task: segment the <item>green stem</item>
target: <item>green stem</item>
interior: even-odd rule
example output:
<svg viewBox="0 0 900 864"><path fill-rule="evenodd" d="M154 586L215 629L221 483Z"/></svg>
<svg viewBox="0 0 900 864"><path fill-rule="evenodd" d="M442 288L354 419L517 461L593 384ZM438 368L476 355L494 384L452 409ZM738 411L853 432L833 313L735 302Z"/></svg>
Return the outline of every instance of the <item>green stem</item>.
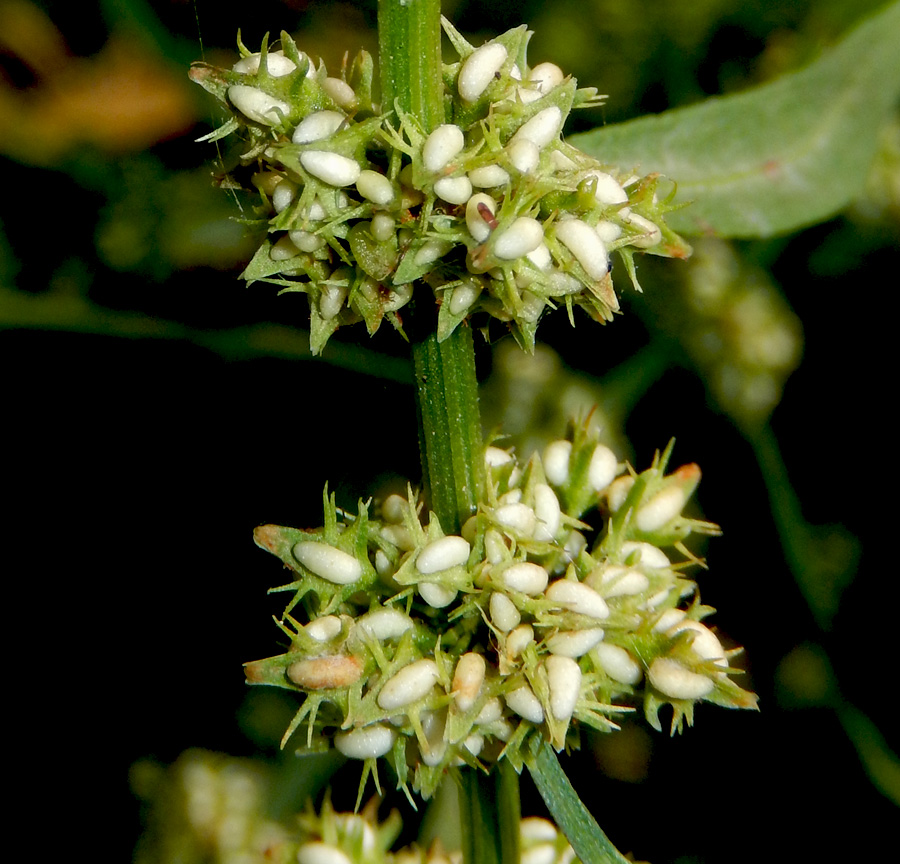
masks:
<svg viewBox="0 0 900 864"><path fill-rule="evenodd" d="M521 818L518 775L508 761L501 761L489 775L467 768L462 768L456 774L459 793L462 844L465 861L480 864L520 864L519 825Z"/></svg>

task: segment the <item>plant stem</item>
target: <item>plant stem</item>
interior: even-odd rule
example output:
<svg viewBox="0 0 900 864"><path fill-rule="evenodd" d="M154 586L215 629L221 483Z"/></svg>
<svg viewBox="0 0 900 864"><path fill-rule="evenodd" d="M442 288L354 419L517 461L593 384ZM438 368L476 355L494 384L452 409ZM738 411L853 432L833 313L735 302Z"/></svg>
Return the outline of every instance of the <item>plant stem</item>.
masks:
<svg viewBox="0 0 900 864"><path fill-rule="evenodd" d="M489 776L466 767L461 769L455 774L459 790L460 812L464 860L481 864L520 864L519 836L520 810L519 783L518 775L508 761L500 761Z"/></svg>

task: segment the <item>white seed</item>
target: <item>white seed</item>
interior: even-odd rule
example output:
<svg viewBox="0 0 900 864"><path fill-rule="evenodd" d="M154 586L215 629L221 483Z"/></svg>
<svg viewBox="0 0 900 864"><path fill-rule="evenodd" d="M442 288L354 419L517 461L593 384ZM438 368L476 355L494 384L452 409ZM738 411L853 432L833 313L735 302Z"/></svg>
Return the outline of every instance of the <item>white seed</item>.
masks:
<svg viewBox="0 0 900 864"><path fill-rule="evenodd" d="M640 564L645 567L656 569L669 567L671 563L665 554L661 550L649 543L634 541L628 541L622 544L621 553L625 559L630 558L633 553L638 552L641 554L637 557Z"/></svg>
<svg viewBox="0 0 900 864"><path fill-rule="evenodd" d="M273 244L269 251L270 258L274 261L278 261L287 260L296 256L299 251L292 241L289 235L284 235L274 244Z"/></svg>
<svg viewBox="0 0 900 864"><path fill-rule="evenodd" d="M673 628L685 619L686 614L682 609L672 608L664 611L654 625L653 631L663 633Z"/></svg>
<svg viewBox="0 0 900 864"><path fill-rule="evenodd" d="M440 259L452 248L452 244L446 241L434 239L428 239L418 250L415 255L414 261L417 266L423 266Z"/></svg>
<svg viewBox="0 0 900 864"><path fill-rule="evenodd" d="M397 639L413 627L413 622L407 615L395 608L385 607L371 611L357 620L357 626L365 632L379 641Z"/></svg>
<svg viewBox="0 0 900 864"><path fill-rule="evenodd" d="M469 198L466 205L466 223L470 233L477 242L484 243L490 236L492 228L485 220L479 210L479 205L489 211L492 216L496 211L496 203L492 197L485 193L477 193Z"/></svg>
<svg viewBox="0 0 900 864"><path fill-rule="evenodd" d="M282 213L293 201L297 191L297 185L286 179L278 183L272 194L272 202L276 213Z"/></svg>
<svg viewBox="0 0 900 864"><path fill-rule="evenodd" d="M386 242L394 236L395 230L395 221L393 217L385 213L376 213L373 217L370 223L370 232L375 239L380 242Z"/></svg>
<svg viewBox="0 0 900 864"><path fill-rule="evenodd" d="M383 525L380 532L383 538L404 551L411 551L416 548L416 542L410 531L404 525Z"/></svg>
<svg viewBox="0 0 900 864"><path fill-rule="evenodd" d="M692 619L686 619L671 629L670 636L686 630L691 630L696 634L691 643L692 650L702 659L713 660L717 666L728 666L724 649L716 635L707 627L701 623Z"/></svg>
<svg viewBox="0 0 900 864"><path fill-rule="evenodd" d="M572 442L565 440L556 440L547 445L543 453L543 466L545 475L549 482L558 487L565 485L568 480L569 464L572 448Z"/></svg>
<svg viewBox="0 0 900 864"><path fill-rule="evenodd" d="M595 198L602 203L612 205L624 203L628 201L628 197L622 186L609 174L598 170L587 171L584 176L588 179L596 178Z"/></svg>
<svg viewBox="0 0 900 864"><path fill-rule="evenodd" d="M556 138L562 124L562 113L560 108L554 105L541 110L522 125L512 137L511 142L524 139L532 141L540 150Z"/></svg>
<svg viewBox="0 0 900 864"><path fill-rule="evenodd" d="M384 520L393 524L403 524L408 508L408 500L403 496L395 493L387 496L382 504L381 511Z"/></svg>
<svg viewBox="0 0 900 864"><path fill-rule="evenodd" d="M292 136L292 142L296 144L306 144L316 141L326 139L336 132L346 121L345 114L329 110L321 110L313 113L304 118L297 126Z"/></svg>
<svg viewBox="0 0 900 864"><path fill-rule="evenodd" d="M389 204L394 199L394 189L388 177L376 171L370 170L362 170L356 183L357 189L361 196L381 206Z"/></svg>
<svg viewBox="0 0 900 864"><path fill-rule="evenodd" d="M451 124L444 124L437 127L427 138L423 147L422 155L425 169L433 173L440 173L464 147L465 139L462 131L458 126Z"/></svg>
<svg viewBox="0 0 900 864"><path fill-rule="evenodd" d="M324 579L335 584L351 584L362 577L362 567L359 561L352 555L327 544L310 541L300 541L294 545L292 551L295 558L310 571Z"/></svg>
<svg viewBox="0 0 900 864"><path fill-rule="evenodd" d="M562 631L555 634L545 642L551 654L573 658L578 658L589 652L602 641L605 631L601 628L588 628L583 630L569 631Z"/></svg>
<svg viewBox="0 0 900 864"><path fill-rule="evenodd" d="M318 642L326 642L338 635L341 630L341 621L338 616L328 615L319 618L311 622L304 627L304 632Z"/></svg>
<svg viewBox="0 0 900 864"><path fill-rule="evenodd" d="M548 820L540 817L528 817L522 819L520 823L520 836L523 841L528 842L555 842L557 835L557 830L554 824Z"/></svg>
<svg viewBox="0 0 900 864"><path fill-rule="evenodd" d="M624 503L635 482L635 478L629 474L625 474L612 482L606 490L606 494L610 511L614 513L618 511Z"/></svg>
<svg viewBox="0 0 900 864"><path fill-rule="evenodd" d="M266 69L271 77L282 77L289 74L297 68L296 64L281 51L267 52ZM245 74L255 74L259 71L261 60L261 53L255 53L243 58L235 63L232 67L233 71Z"/></svg>
<svg viewBox="0 0 900 864"><path fill-rule="evenodd" d="M377 703L383 710L395 710L411 704L419 700L428 694L439 678L438 668L434 660L424 658L405 666L386 682L377 697Z"/></svg>
<svg viewBox="0 0 900 864"><path fill-rule="evenodd" d="M500 165L492 164L473 169L469 172L468 176L474 187L479 188L491 188L505 185L509 181L510 177L509 173Z"/></svg>
<svg viewBox="0 0 900 864"><path fill-rule="evenodd" d="M290 107L287 103L268 94L257 88L239 84L228 87L228 97L238 110L250 119L264 125L273 126L281 123L283 118L288 116L290 112Z"/></svg>
<svg viewBox="0 0 900 864"><path fill-rule="evenodd" d="M514 260L536 249L543 240L543 229L541 223L531 217L518 217L508 229L494 239L493 250L497 257L506 260Z"/></svg>
<svg viewBox="0 0 900 864"><path fill-rule="evenodd" d="M472 734L467 737L464 742L464 746L472 755L477 757L480 753L484 745L484 737L477 734Z"/></svg>
<svg viewBox="0 0 900 864"><path fill-rule="evenodd" d="M503 707L501 700L497 697L492 697L486 701L474 722L479 725L486 725L498 721L502 717Z"/></svg>
<svg viewBox="0 0 900 864"><path fill-rule="evenodd" d="M610 244L617 240L622 234L622 228L617 224L607 220L602 220L597 223L594 230L605 244Z"/></svg>
<svg viewBox="0 0 900 864"><path fill-rule="evenodd" d="M572 253L592 279L599 280L605 277L608 272L608 256L605 246L597 234L587 223L577 219L570 219L558 223L556 227L556 236Z"/></svg>
<svg viewBox="0 0 900 864"><path fill-rule="evenodd" d="M506 704L513 712L535 724L543 723L544 713L540 702L527 684L505 695Z"/></svg>
<svg viewBox="0 0 900 864"><path fill-rule="evenodd" d="M324 284L318 300L319 312L322 319L327 321L332 319L340 313L348 294L348 288L344 285L340 285ZM307 235L317 240L322 239L311 235ZM297 233L302 232L292 232L292 234Z"/></svg>
<svg viewBox="0 0 900 864"><path fill-rule="evenodd" d="M483 94L505 62L508 54L506 47L500 42L489 42L476 49L463 63L459 73L457 85L459 93L463 100L469 102L474 102Z"/></svg>
<svg viewBox="0 0 900 864"><path fill-rule="evenodd" d="M584 535L580 532L573 530L569 535L567 539L563 550L565 554L565 558L569 561L573 561L587 545L587 541Z"/></svg>
<svg viewBox="0 0 900 864"><path fill-rule="evenodd" d="M532 537L536 524L536 517L533 509L522 503L509 503L497 507L493 512L494 520L500 525L518 535L528 537Z"/></svg>
<svg viewBox="0 0 900 864"><path fill-rule="evenodd" d="M525 87L516 87L515 97L518 102L523 105L530 104L542 98L542 95L539 88Z"/></svg>
<svg viewBox="0 0 900 864"><path fill-rule="evenodd" d="M577 166L574 161L559 150L553 150L550 154L550 164L555 171L562 172L566 172L576 170Z"/></svg>
<svg viewBox="0 0 900 864"><path fill-rule="evenodd" d="M659 243L662 238L661 230L655 223L637 214L629 213L626 218L626 221L644 232L640 235L631 237L629 241L632 245L642 248L649 248Z"/></svg>
<svg viewBox="0 0 900 864"><path fill-rule="evenodd" d="M561 522L561 510L559 501L554 491L546 484L536 484L534 491L534 507L537 523L533 536L538 540L551 542L559 530Z"/></svg>
<svg viewBox="0 0 900 864"><path fill-rule="evenodd" d="M638 509L635 518L635 523L639 530L646 532L655 532L679 516L686 501L685 493L682 487L672 484L660 491L649 501Z"/></svg>
<svg viewBox="0 0 900 864"><path fill-rule="evenodd" d="M444 177L436 181L434 185L434 191L437 196L448 203L460 205L466 203L471 196L473 191L472 183L466 175L456 177Z"/></svg>
<svg viewBox="0 0 900 864"><path fill-rule="evenodd" d="M352 864L351 859L343 852L327 843L315 841L302 844L297 852L298 864Z"/></svg>
<svg viewBox="0 0 900 864"><path fill-rule="evenodd" d="M534 631L531 625L527 624L520 624L507 635L505 648L506 654L510 659L514 659L520 656L528 646L534 642Z"/></svg>
<svg viewBox="0 0 900 864"><path fill-rule="evenodd" d="M612 450L604 445L598 444L593 451L589 465L588 476L588 482L594 491L599 492L606 488L615 479L618 469L618 465L616 457Z"/></svg>
<svg viewBox="0 0 900 864"><path fill-rule="evenodd" d="M343 108L351 108L355 106L356 102L356 95L351 86L339 78L327 77L321 83L322 88L329 97L339 106Z"/></svg>
<svg viewBox="0 0 900 864"><path fill-rule="evenodd" d="M491 594L490 603L490 612L491 620L497 629L503 632L508 632L515 628L521 620L521 616L516 606L505 594L499 592L495 592Z"/></svg>
<svg viewBox="0 0 900 864"><path fill-rule="evenodd" d="M545 62L538 65L531 70L528 80L539 85L540 94L547 94L554 88L563 82L565 77L563 72L555 63Z"/></svg>
<svg viewBox="0 0 900 864"><path fill-rule="evenodd" d="M673 659L662 657L654 660L648 670L648 678L655 688L665 695L675 699L697 700L707 695L715 688L713 680L705 676L692 672Z"/></svg>
<svg viewBox="0 0 900 864"><path fill-rule="evenodd" d="M520 858L520 864L556 864L557 860L557 852L554 844L547 843L541 843L522 850Z"/></svg>
<svg viewBox="0 0 900 864"><path fill-rule="evenodd" d="M393 745L396 735L395 731L381 724L377 723L348 732L341 732L335 735L334 740L336 748L344 755L350 758L361 759L376 758L387 754Z"/></svg>
<svg viewBox="0 0 900 864"><path fill-rule="evenodd" d="M518 562L508 567L499 574L498 579L506 587L511 590L518 591L533 596L539 595L546 589L549 578L547 570L539 564L528 562Z"/></svg>
<svg viewBox="0 0 900 864"><path fill-rule="evenodd" d="M304 230L294 230L289 232L290 239L300 251L311 253L316 251L326 245L326 241L324 237ZM330 288L336 288L339 286L327 286ZM323 317L326 317L323 311ZM320 312L322 311L320 306Z"/></svg>
<svg viewBox="0 0 900 864"><path fill-rule="evenodd" d="M518 488L514 488L501 495L497 502L502 505L512 504L516 504L520 502L522 497L522 489Z"/></svg>
<svg viewBox="0 0 900 864"><path fill-rule="evenodd" d="M620 683L630 685L636 684L641 680L642 672L640 665L634 660L627 650L619 646L607 643L602 643L596 647L595 652L605 672L614 680Z"/></svg>
<svg viewBox="0 0 900 864"><path fill-rule="evenodd" d="M417 591L426 603L433 608L444 608L456 599L458 592L454 589L433 583L422 582L417 585Z"/></svg>
<svg viewBox="0 0 900 864"><path fill-rule="evenodd" d="M513 462L513 457L510 452L494 446L488 446L485 451L485 465L490 468L503 466Z"/></svg>
<svg viewBox="0 0 900 864"><path fill-rule="evenodd" d="M508 558L508 548L502 535L497 531L493 529L489 529L485 534L485 554L489 563L493 565L499 564Z"/></svg>
<svg viewBox="0 0 900 864"><path fill-rule="evenodd" d="M540 157L540 152L538 146L532 141L528 139L516 139L511 141L507 148L507 153L513 166L522 174L528 174L535 170L539 163Z"/></svg>
<svg viewBox="0 0 900 864"><path fill-rule="evenodd" d="M460 657L456 667L452 684L452 692L458 711L467 712L476 702L485 678L486 670L486 663L483 655L472 652L468 652Z"/></svg>
<svg viewBox="0 0 900 864"><path fill-rule="evenodd" d="M377 549L375 555L375 569L379 576L387 576L392 574L394 569L390 560L384 552L380 549Z"/></svg>
<svg viewBox="0 0 900 864"><path fill-rule="evenodd" d="M562 579L554 582L547 588L545 596L555 604L567 610L597 619L604 619L609 616L609 609L602 596L586 584L568 579Z"/></svg>
<svg viewBox="0 0 900 864"><path fill-rule="evenodd" d="M548 246L543 242L525 256L539 269L546 272L550 270L552 266L551 254Z"/></svg>
<svg viewBox="0 0 900 864"><path fill-rule="evenodd" d="M358 814L352 813L335 814L331 816L349 838L361 837L362 843L362 849L364 856L369 855L375 850L378 841L377 836L370 822Z"/></svg>
<svg viewBox="0 0 900 864"><path fill-rule="evenodd" d="M603 571L601 580L603 596L607 598L636 595L643 593L650 585L648 577L639 571L619 565L611 565Z"/></svg>
<svg viewBox="0 0 900 864"><path fill-rule="evenodd" d="M548 677L550 693L550 704L551 712L556 719L562 721L567 721L571 718L579 697L582 675L580 667L574 659L558 655L550 655L544 662Z"/></svg>
<svg viewBox="0 0 900 864"><path fill-rule="evenodd" d="M420 573L427 575L433 574L457 566L462 566L467 562L470 551L470 544L461 536L449 535L441 538L430 543L423 548L416 559L416 566Z"/></svg>
<svg viewBox="0 0 900 864"><path fill-rule="evenodd" d="M422 750L422 761L427 765L432 767L440 764L446 752L447 747L444 737L447 714L446 709L436 712L424 712L421 718L422 727L428 747Z"/></svg>
<svg viewBox="0 0 900 864"><path fill-rule="evenodd" d="M327 690L347 687L359 680L363 671L363 665L359 659L351 655L336 654L309 658L292 663L286 670L286 675L289 680L307 690Z"/></svg>
<svg viewBox="0 0 900 864"><path fill-rule="evenodd" d="M351 158L333 152L312 150L303 152L300 156L300 162L309 173L326 183L337 187L348 186L356 182L360 175L361 171L359 164Z"/></svg>

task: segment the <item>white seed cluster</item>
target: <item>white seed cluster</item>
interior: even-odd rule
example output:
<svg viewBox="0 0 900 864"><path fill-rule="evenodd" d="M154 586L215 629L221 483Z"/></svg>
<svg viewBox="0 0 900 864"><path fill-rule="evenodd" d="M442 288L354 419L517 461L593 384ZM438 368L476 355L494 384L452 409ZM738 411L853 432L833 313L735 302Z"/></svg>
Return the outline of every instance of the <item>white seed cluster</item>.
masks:
<svg viewBox="0 0 900 864"><path fill-rule="evenodd" d="M344 756L365 760L389 757L402 784L412 766L414 789L429 797L448 765L490 763L503 755L513 759L530 735L545 735L559 750L566 745L572 724L586 724L602 731L614 731L618 714L641 700L648 720L658 728L660 706L671 704L673 730L690 721L696 700L752 708L755 699L730 680L729 652L703 620L712 610L700 604L696 588L666 551L695 531L713 532L715 526L685 517L682 512L701 476L695 464L665 474L671 447L640 475L630 470L585 427L576 427L570 439L553 442L523 465L508 451L489 446L484 455L488 481L477 511L456 534L446 534L433 513L424 523L416 495L388 497L370 517L365 505L354 518L326 499L325 528L310 533L270 525L257 530L257 543L278 555L298 576L280 589L293 592L281 626L292 642L286 654L246 665L249 681L299 690L307 696L285 738L306 721L307 740L327 736ZM589 533L583 517L597 508L606 518L595 533ZM316 614L302 625L290 614L299 601Z"/></svg>
<svg viewBox="0 0 900 864"><path fill-rule="evenodd" d="M475 48L447 23L446 30L460 58L446 73L445 123L424 130L417 118L373 102L373 62L363 51L339 79L313 63L285 33L279 51L247 52L229 71L196 64L191 76L227 104L235 117L210 137L211 141L239 128L250 141L243 161L261 166L252 179L269 213L269 236L243 275L248 280L279 278L292 290L306 293L310 301L312 349L318 353L338 326L363 319L373 333L385 318L400 329L399 311L412 299L414 284L433 292L439 306L439 338L446 338L468 315L485 313L509 326L522 345L531 348L540 316L558 305L583 307L595 321L608 321L619 306L610 278L611 252L622 256L633 279L635 250L684 257L688 249L661 221L665 208L654 195L658 179L622 175L566 144L560 135L570 109L601 103L594 89L581 89L553 63L522 64L530 33L522 26Z"/></svg>

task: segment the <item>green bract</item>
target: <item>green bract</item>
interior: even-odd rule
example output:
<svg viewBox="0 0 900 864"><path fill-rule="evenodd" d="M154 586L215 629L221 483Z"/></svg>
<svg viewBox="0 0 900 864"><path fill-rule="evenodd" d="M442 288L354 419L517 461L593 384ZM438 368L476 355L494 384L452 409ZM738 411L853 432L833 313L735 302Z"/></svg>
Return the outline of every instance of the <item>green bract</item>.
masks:
<svg viewBox="0 0 900 864"><path fill-rule="evenodd" d="M385 318L402 333L402 310L426 289L439 306L437 334L442 341L469 315L486 315L507 324L522 346L532 350L538 321L547 309L565 305L574 324L573 306L582 306L595 321L607 322L619 307L610 276L610 253L617 252L636 287L635 251L685 258L690 249L663 221L672 187L659 198L660 176L625 175L566 144L560 134L571 108L601 104L595 89L580 89L552 63L530 67L525 56L530 33L523 25L475 49L445 20L444 27L461 61L443 67L445 123L432 130L400 107L373 102L373 61L362 51L340 78L330 76L322 63L317 68L284 32L280 52L269 52L266 39L257 55L240 45L242 58L230 71L196 63L191 77L227 105L233 116L207 140L239 132L247 142L241 160L250 178L239 182L258 195L257 220L268 234L242 276L249 281L266 281L309 296L312 351L319 353L338 326L362 320L373 334Z"/></svg>

